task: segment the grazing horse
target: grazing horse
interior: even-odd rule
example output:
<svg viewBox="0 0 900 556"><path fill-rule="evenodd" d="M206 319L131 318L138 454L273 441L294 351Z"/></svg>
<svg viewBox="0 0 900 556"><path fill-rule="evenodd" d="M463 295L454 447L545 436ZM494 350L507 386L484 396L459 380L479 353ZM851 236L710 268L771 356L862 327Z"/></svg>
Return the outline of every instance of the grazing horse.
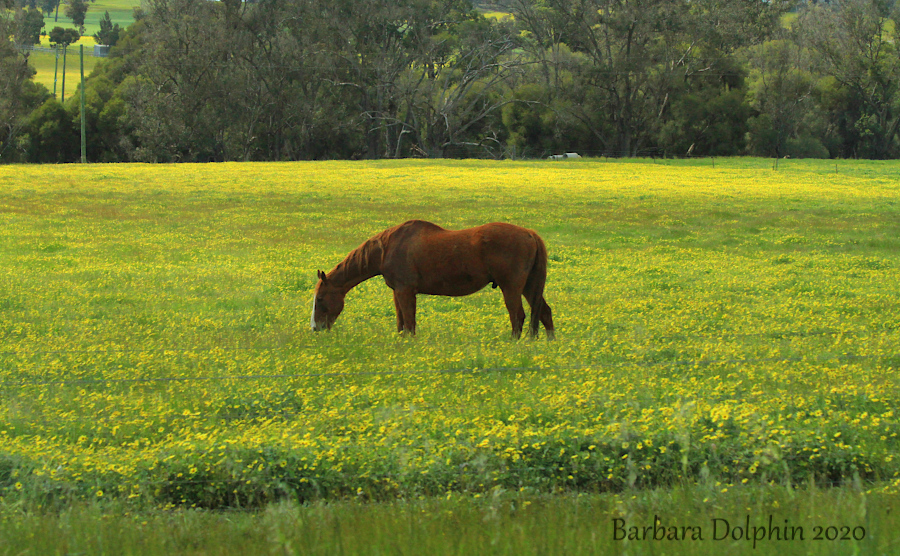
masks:
<svg viewBox="0 0 900 556"><path fill-rule="evenodd" d="M319 270L310 324L313 331L331 327L343 309L345 295L358 284L375 276L382 275L388 287L393 290L398 332L416 333L416 294L464 296L477 292L488 284L501 289L509 315L514 339L520 337L526 319L522 299L523 294L531 307L530 333L538 334L539 323L543 323L549 339L553 339L554 331L551 309L543 297L547 266L547 250L542 240L535 231L504 223L492 223L455 232L422 220L411 220L390 228L373 236L352 252L327 274Z"/></svg>

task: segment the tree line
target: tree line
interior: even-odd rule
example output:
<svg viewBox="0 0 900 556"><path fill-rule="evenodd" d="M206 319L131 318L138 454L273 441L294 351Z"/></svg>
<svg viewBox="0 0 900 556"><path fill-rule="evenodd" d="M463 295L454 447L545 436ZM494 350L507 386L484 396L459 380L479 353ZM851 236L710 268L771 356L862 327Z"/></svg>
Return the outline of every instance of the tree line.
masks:
<svg viewBox="0 0 900 556"><path fill-rule="evenodd" d="M750 154L760 156L894 158L900 154L900 9L893 0L841 0L800 3L790 0L497 0L494 9L509 16L488 17L466 0L227 0L147 0L110 53L93 71L86 82L88 161L202 161L412 157L540 157L569 150L597 156L716 156ZM32 80L33 71L11 41L0 42L0 161L73 162L80 154L80 107L74 99L61 102ZM8 8L0 24L4 36L15 37L16 11Z"/></svg>

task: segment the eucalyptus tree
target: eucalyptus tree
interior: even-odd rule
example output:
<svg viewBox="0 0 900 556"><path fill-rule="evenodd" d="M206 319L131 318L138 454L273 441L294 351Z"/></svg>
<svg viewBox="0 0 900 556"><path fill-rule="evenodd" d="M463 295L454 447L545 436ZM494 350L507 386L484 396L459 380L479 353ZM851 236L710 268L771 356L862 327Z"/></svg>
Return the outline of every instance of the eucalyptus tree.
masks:
<svg viewBox="0 0 900 556"><path fill-rule="evenodd" d="M74 25L80 28L83 34L86 16L89 6L87 0L67 0L65 9L64 10L65 15L71 19Z"/></svg>
<svg viewBox="0 0 900 556"><path fill-rule="evenodd" d="M749 69L749 101L756 114L749 119L749 149L752 154L764 156L827 157L829 153L822 141L822 133L817 102L820 77L811 70L810 52L788 37L784 37L747 48L746 58Z"/></svg>
<svg viewBox="0 0 900 556"><path fill-rule="evenodd" d="M499 103L491 96L499 87L511 64L502 58L511 52L513 44L509 32L499 32L466 0L376 0L365 2L350 0L332 0L317 3L323 42L332 74L329 82L352 104L365 137L364 156L371 158L390 156L442 156L448 148L480 143L487 134L481 128L495 113L499 122Z"/></svg>
<svg viewBox="0 0 900 556"><path fill-rule="evenodd" d="M142 48L143 60L127 99L130 107L129 113L138 141L134 155L138 159L152 161L170 161L219 160L224 158L224 139L229 119L235 116L228 106L227 75L230 71L233 40L224 23L224 13L220 4L203 0L150 0L147 4L145 43Z"/></svg>
<svg viewBox="0 0 900 556"><path fill-rule="evenodd" d="M506 0L537 46L555 50L543 60L549 64L558 62L574 77L563 91L573 116L583 124L607 153L629 156L660 143L674 113L686 107L676 107L680 95L700 89L710 90L710 75L718 79L718 87L724 91L740 86L741 75L730 58L738 48L763 41L778 23L778 16L789 6L789 2L762 0ZM705 114L709 121L692 131L686 128L668 132L669 136L697 134L716 127L721 123L714 114ZM553 70L548 68L546 81L550 83ZM738 98L721 104L729 107ZM575 56L567 55L569 49Z"/></svg>
<svg viewBox="0 0 900 556"><path fill-rule="evenodd" d="M321 17L324 6L310 0L263 0L253 3L232 2L216 3L203 0L149 0L144 21L146 38L139 67L125 97L135 138L133 156L141 160L238 160L349 157L362 150L347 112L333 81L334 37L325 32Z"/></svg>
<svg viewBox="0 0 900 556"><path fill-rule="evenodd" d="M236 158L251 159L350 158L361 151L361 135L356 117L348 107L345 96L333 83L332 59L328 51L329 38L322 29L320 21L321 3L307 0L262 0L244 12L232 35L236 45L232 61L237 69L230 84L233 95L233 106L244 116L231 135L235 140L230 148Z"/></svg>
<svg viewBox="0 0 900 556"><path fill-rule="evenodd" d="M15 42L21 45L26 44L30 45L39 44L41 31L44 27L44 17L40 10L26 7L16 10L15 17L16 27Z"/></svg>
<svg viewBox="0 0 900 556"><path fill-rule="evenodd" d="M804 42L817 56L819 71L833 79L839 90L830 95L841 99L833 107L834 117L844 117L849 113L852 118L845 132L854 137L845 156L884 158L900 155L898 136L900 129L900 35L900 6L888 0L836 0L830 3L809 7L801 16L799 24Z"/></svg>
<svg viewBox="0 0 900 556"><path fill-rule="evenodd" d="M27 124L27 119L30 112L47 98L47 90L33 82L34 70L28 63L27 55L22 53L11 40L17 35L17 23L12 0L0 0L0 161L16 160L18 156L16 150L20 133Z"/></svg>
<svg viewBox="0 0 900 556"><path fill-rule="evenodd" d="M471 9L471 5L461 4L458 9L436 14L428 24L419 26L424 32L412 37L416 60L404 73L400 82L401 114L403 118L403 129L410 144L418 153L433 157L442 157L449 153L498 156L503 150L501 109L508 102L504 93L513 74L520 72L523 63L522 54L515 51L519 45L515 30L511 24L491 22ZM398 138L395 156L403 154L400 149L403 142Z"/></svg>
<svg viewBox="0 0 900 556"><path fill-rule="evenodd" d="M99 31L92 36L98 44L111 46L115 46L119 39L121 32L121 28L119 24L114 24L108 11L105 11L104 15L99 21Z"/></svg>

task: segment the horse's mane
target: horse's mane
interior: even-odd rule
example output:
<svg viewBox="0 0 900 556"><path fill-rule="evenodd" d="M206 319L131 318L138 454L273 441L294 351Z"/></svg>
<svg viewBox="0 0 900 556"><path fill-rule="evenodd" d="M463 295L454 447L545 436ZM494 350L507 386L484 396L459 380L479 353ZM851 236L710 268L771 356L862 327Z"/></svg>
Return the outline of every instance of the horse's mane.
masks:
<svg viewBox="0 0 900 556"><path fill-rule="evenodd" d="M384 243L392 229L388 229L368 239L361 245L352 251L328 273L327 278L339 284L356 284L363 280L370 278L381 273L381 266Z"/></svg>

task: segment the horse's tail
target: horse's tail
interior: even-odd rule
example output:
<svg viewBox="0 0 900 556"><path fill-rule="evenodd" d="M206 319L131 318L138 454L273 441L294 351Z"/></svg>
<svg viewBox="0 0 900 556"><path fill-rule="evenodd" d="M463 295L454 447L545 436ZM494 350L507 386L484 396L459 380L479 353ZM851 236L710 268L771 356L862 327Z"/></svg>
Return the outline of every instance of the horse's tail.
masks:
<svg viewBox="0 0 900 556"><path fill-rule="evenodd" d="M533 264L526 281L525 290L531 308L530 329L532 335L537 336L541 319L541 315L544 309L544 299L543 294L546 281L548 257L546 247L543 241L535 231L530 232L536 244L537 250Z"/></svg>

